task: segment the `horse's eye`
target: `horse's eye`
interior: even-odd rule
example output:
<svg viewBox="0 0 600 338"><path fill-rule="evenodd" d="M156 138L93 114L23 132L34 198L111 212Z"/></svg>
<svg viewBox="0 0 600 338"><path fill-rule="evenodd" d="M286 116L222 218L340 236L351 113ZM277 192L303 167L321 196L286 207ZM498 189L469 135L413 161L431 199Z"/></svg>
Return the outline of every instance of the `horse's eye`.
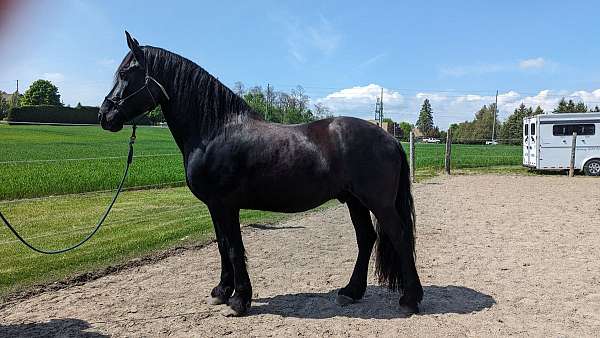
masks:
<svg viewBox="0 0 600 338"><path fill-rule="evenodd" d="M118 73L120 78L124 78L126 76L127 72L124 70L119 70L119 72Z"/></svg>

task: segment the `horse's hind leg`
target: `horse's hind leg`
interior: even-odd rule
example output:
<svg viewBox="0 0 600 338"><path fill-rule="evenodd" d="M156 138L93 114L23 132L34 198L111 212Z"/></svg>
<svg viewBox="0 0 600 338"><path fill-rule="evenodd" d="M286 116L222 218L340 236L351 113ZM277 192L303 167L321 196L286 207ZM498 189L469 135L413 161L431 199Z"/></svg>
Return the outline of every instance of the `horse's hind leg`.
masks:
<svg viewBox="0 0 600 338"><path fill-rule="evenodd" d="M372 250L377 236L372 223L369 211L356 197L352 196L347 200L347 204L355 231L358 248L358 255L352 275L347 286L339 290L336 300L337 304L343 306L355 302L363 297L366 289L367 283L368 267Z"/></svg>
<svg viewBox="0 0 600 338"><path fill-rule="evenodd" d="M384 257L379 256L379 260L386 259L385 265L399 264L399 267L393 266L388 266L383 268L388 270L388 274L395 274L400 272L401 278L400 287L402 291L402 295L399 300L400 309L407 314L419 313L418 304L422 299L423 295L422 286L416 269L409 231L400 227L402 220L395 206L388 207L378 207L373 210L379 226L383 232L380 232L379 244L384 249L378 249L378 256L382 253ZM390 252L379 252L390 250ZM380 238L383 236L387 238Z"/></svg>

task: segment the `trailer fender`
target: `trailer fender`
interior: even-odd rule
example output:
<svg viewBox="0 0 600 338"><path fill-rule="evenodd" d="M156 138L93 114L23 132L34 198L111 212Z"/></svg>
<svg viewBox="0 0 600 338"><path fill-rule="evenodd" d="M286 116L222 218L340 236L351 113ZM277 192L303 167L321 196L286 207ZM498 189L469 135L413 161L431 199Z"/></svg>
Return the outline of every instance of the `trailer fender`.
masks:
<svg viewBox="0 0 600 338"><path fill-rule="evenodd" d="M600 156L596 155L591 155L585 158L581 161L580 169L584 170L583 169L584 167L587 162L592 159L600 159Z"/></svg>

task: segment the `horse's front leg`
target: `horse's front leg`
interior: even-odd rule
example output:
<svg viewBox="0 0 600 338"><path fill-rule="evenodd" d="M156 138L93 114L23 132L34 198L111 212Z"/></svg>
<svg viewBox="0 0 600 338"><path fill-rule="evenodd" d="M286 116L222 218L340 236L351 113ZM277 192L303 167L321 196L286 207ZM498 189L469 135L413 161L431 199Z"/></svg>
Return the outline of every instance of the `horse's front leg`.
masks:
<svg viewBox="0 0 600 338"><path fill-rule="evenodd" d="M228 301L229 308L223 314L230 316L238 316L243 315L247 312L251 305L252 289L245 262L245 250L243 244L239 220L239 210L221 205L212 205L209 207L215 227L219 227L219 234L223 239L223 246L225 249L225 254L229 260L233 271L234 287L235 291L233 295Z"/></svg>
<svg viewBox="0 0 600 338"><path fill-rule="evenodd" d="M229 259L228 251L224 237L222 233L221 225L213 218L213 223L217 240L221 261L221 272L220 281L218 285L212 289L210 298L209 298L208 302L213 305L226 304L229 300L234 291L234 274L232 265Z"/></svg>

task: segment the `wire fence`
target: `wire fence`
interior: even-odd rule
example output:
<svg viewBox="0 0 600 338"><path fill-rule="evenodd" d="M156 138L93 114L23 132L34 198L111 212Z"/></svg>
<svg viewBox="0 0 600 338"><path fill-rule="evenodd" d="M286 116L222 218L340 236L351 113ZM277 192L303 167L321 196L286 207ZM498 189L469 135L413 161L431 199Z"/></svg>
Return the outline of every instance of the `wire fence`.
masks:
<svg viewBox="0 0 600 338"><path fill-rule="evenodd" d="M52 159L23 160L0 161L0 165L9 164L21 164L44 163L62 162L71 161L96 161L101 160L120 159L124 159L128 156L108 156L106 157L98 157L76 158ZM138 155L134 155L134 158L146 158L150 157L173 156L182 156L181 153L167 153L163 154L152 154Z"/></svg>
<svg viewBox="0 0 600 338"><path fill-rule="evenodd" d="M415 138L411 131L410 143L407 145L411 152L410 157L413 179L414 182L415 172L434 169L443 169L449 173L451 169L471 168L501 166L518 166L522 164L523 156L523 149L520 138L497 139L493 140L489 139L465 138L453 139L450 132L446 140L433 139L429 138Z"/></svg>
<svg viewBox="0 0 600 338"><path fill-rule="evenodd" d="M520 165L522 160L522 146L512 145L507 143L521 141L520 139L500 139L492 141L484 139L459 139L452 141L453 149L451 163L451 168L474 167L484 167L494 165ZM427 139L414 138L415 146L414 162L414 170L443 168L445 164L445 143L429 143ZM20 159L0 161L0 174L3 167L24 165L35 164L50 164L59 166L63 163L76 163L95 162L102 163L113 160L123 160L128 156L100 156L96 157L77 157L46 159ZM140 177L134 177L132 183L124 190L149 189L184 185L185 179L166 180L162 178L157 178L158 182L149 184L138 184L145 181ZM171 161L181 157L180 153L167 153L145 154L133 156L137 159L152 159L157 161L155 172L161 170L163 161ZM34 169L33 173L41 175L37 178L46 183L53 180L62 185L65 179L60 175L60 170L52 177L45 168ZM2 188L0 188L0 205L16 199L30 201L56 197L51 190L47 193L41 192L42 196L23 197L11 198L2 197ZM66 194L79 195L109 192L113 189L105 189L111 186L107 185L104 189L89 187L81 188L86 191L65 191L56 195L62 195ZM4 182L10 185L12 178L3 178ZM19 190L19 185L15 183L10 188ZM183 166L178 162L177 166L183 172ZM117 171L113 164L113 169Z"/></svg>

